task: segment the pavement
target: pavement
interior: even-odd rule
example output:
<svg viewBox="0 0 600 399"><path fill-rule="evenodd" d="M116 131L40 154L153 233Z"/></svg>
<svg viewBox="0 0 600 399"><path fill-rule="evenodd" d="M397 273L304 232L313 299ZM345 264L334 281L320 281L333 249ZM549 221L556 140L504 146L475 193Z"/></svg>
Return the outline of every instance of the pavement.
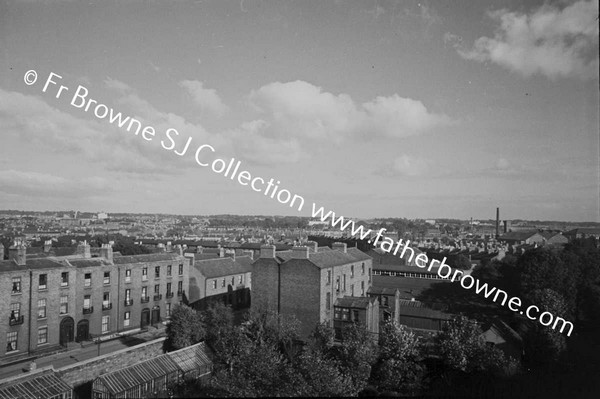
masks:
<svg viewBox="0 0 600 399"><path fill-rule="evenodd" d="M99 344L91 343L87 343L83 346L76 343L71 343L66 351L36 358L35 361L37 368L52 366L57 369L99 356L104 355L165 336L165 328L156 329L152 328L147 331L122 337L118 337L108 341L104 341ZM25 359L21 362L0 366L0 380L9 377L27 373L31 364L31 359Z"/></svg>

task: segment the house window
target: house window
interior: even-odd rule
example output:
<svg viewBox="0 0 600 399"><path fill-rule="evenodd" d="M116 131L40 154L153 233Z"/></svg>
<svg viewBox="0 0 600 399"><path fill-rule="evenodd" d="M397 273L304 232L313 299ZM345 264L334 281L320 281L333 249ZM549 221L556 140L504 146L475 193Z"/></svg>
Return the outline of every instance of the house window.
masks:
<svg viewBox="0 0 600 399"><path fill-rule="evenodd" d="M104 272L103 284L108 285L106 284L110 284L110 272Z"/></svg>
<svg viewBox="0 0 600 399"><path fill-rule="evenodd" d="M361 271L363 276L365 273L365 266L364 261L361 266Z"/></svg>
<svg viewBox="0 0 600 399"><path fill-rule="evenodd" d="M68 296L61 296L60 299L60 314L67 314L68 312Z"/></svg>
<svg viewBox="0 0 600 399"><path fill-rule="evenodd" d="M331 272L329 269L327 272L327 279L326 283L327 285L331 284Z"/></svg>
<svg viewBox="0 0 600 399"><path fill-rule="evenodd" d="M225 279L223 278L222 280L221 287L225 287Z"/></svg>
<svg viewBox="0 0 600 399"><path fill-rule="evenodd" d="M125 292L125 299L126 301L130 301L131 297L131 289L126 289Z"/></svg>
<svg viewBox="0 0 600 399"><path fill-rule="evenodd" d="M388 298L389 297L385 296L383 298L383 304L384 306L388 306Z"/></svg>
<svg viewBox="0 0 600 399"><path fill-rule="evenodd" d="M110 305L110 293L108 292L104 292L103 295L103 301L102 303L103 309L109 309Z"/></svg>
<svg viewBox="0 0 600 399"><path fill-rule="evenodd" d="M171 303L166 303L166 316L167 318L170 317L171 311Z"/></svg>
<svg viewBox="0 0 600 399"><path fill-rule="evenodd" d="M130 312L128 311L127 310L124 314L124 327L128 327L130 324Z"/></svg>
<svg viewBox="0 0 600 399"><path fill-rule="evenodd" d="M46 318L46 299L38 299L38 318L41 319Z"/></svg>
<svg viewBox="0 0 600 399"><path fill-rule="evenodd" d="M352 313L352 321L357 322L359 321L359 311L357 310L353 310Z"/></svg>
<svg viewBox="0 0 600 399"><path fill-rule="evenodd" d="M341 319L341 309L337 307L334 307L334 319Z"/></svg>
<svg viewBox="0 0 600 399"><path fill-rule="evenodd" d="M354 265L351 265L350 278L353 278L354 276Z"/></svg>
<svg viewBox="0 0 600 399"><path fill-rule="evenodd" d="M47 326L43 326L38 328L38 345L47 343L48 341L48 328Z"/></svg>
<svg viewBox="0 0 600 399"><path fill-rule="evenodd" d="M239 278L239 284L243 284L243 275L240 275Z"/></svg>
<svg viewBox="0 0 600 399"><path fill-rule="evenodd" d="M154 286L154 293L157 294L160 292L160 284L159 286L158 284Z"/></svg>
<svg viewBox="0 0 600 399"><path fill-rule="evenodd" d="M21 293L21 278L19 277L13 277L12 280L12 293Z"/></svg>
<svg viewBox="0 0 600 399"><path fill-rule="evenodd" d="M182 295L183 291L183 283L184 282L180 281L178 283L178 295Z"/></svg>
<svg viewBox="0 0 600 399"><path fill-rule="evenodd" d="M183 264L179 264L179 268L178 272L181 277L183 274Z"/></svg>
<svg viewBox="0 0 600 399"><path fill-rule="evenodd" d="M326 310L328 310L329 312L331 305L331 296L329 292L327 292L326 295Z"/></svg>
<svg viewBox="0 0 600 399"><path fill-rule="evenodd" d="M20 315L20 303L11 303L10 308L11 309L10 316L10 320L15 320L19 319Z"/></svg>
<svg viewBox="0 0 600 399"><path fill-rule="evenodd" d="M125 274L125 281L126 283L130 283L131 281L131 269L126 269Z"/></svg>
<svg viewBox="0 0 600 399"><path fill-rule="evenodd" d="M217 281L216 279L212 281L213 290L214 289L218 288L217 287Z"/></svg>
<svg viewBox="0 0 600 399"><path fill-rule="evenodd" d="M343 277L343 290L345 293L346 289L346 274L344 274Z"/></svg>
<svg viewBox="0 0 600 399"><path fill-rule="evenodd" d="M167 265L167 270L166 274L167 276L171 276L172 274L172 265Z"/></svg>
<svg viewBox="0 0 600 399"><path fill-rule="evenodd" d="M361 281L361 296L365 296L364 281Z"/></svg>
<svg viewBox="0 0 600 399"><path fill-rule="evenodd" d="M148 278L148 274L147 276L148 271L147 267L144 267L142 270L142 281L146 281Z"/></svg>
<svg viewBox="0 0 600 399"><path fill-rule="evenodd" d="M340 276L336 277L336 293L339 293L340 291L340 277L338 277Z"/></svg>
<svg viewBox="0 0 600 399"><path fill-rule="evenodd" d="M344 320L349 320L349 318L350 310L347 308L342 308L341 311L341 319Z"/></svg>
<svg viewBox="0 0 600 399"><path fill-rule="evenodd" d="M68 286L69 282L69 273L67 272L62 272L61 275L61 287L63 287Z"/></svg>
<svg viewBox="0 0 600 399"><path fill-rule="evenodd" d="M105 333L109 331L109 325L110 317L108 316L103 316L102 319L102 333Z"/></svg>
<svg viewBox="0 0 600 399"><path fill-rule="evenodd" d="M172 289L172 283L168 282L166 286L166 290L167 296L171 295Z"/></svg>
<svg viewBox="0 0 600 399"><path fill-rule="evenodd" d="M147 296L147 287L145 286L143 287L142 288L142 298L146 298Z"/></svg>
<svg viewBox="0 0 600 399"><path fill-rule="evenodd" d="M160 266L156 266L155 269L155 278L160 278Z"/></svg>
<svg viewBox="0 0 600 399"><path fill-rule="evenodd" d="M86 310L91 308L91 295L85 295L84 297L83 308L86 309Z"/></svg>
<svg viewBox="0 0 600 399"><path fill-rule="evenodd" d="M7 348L6 352L16 351L17 349L18 332L14 331L7 333Z"/></svg>
<svg viewBox="0 0 600 399"><path fill-rule="evenodd" d="M39 276L39 280L38 289L41 290L47 289L47 274L40 274Z"/></svg>
<svg viewBox="0 0 600 399"><path fill-rule="evenodd" d="M90 273L85 273L84 276L84 286L86 287L90 287L91 285L91 280L92 274Z"/></svg>
<svg viewBox="0 0 600 399"><path fill-rule="evenodd" d="M369 284L371 281L371 268L369 268L368 271L369 274L368 279Z"/></svg>
<svg viewBox="0 0 600 399"><path fill-rule="evenodd" d="M355 285L351 284L350 289L350 296L354 296L354 286Z"/></svg>
<svg viewBox="0 0 600 399"><path fill-rule="evenodd" d="M231 286L234 286L235 284L235 276L232 276L231 281Z"/></svg>

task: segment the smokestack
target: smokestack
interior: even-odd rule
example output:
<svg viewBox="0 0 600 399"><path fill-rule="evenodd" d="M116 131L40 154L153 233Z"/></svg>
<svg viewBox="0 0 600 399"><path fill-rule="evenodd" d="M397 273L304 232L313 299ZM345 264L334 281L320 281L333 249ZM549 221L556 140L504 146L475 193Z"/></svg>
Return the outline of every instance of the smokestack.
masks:
<svg viewBox="0 0 600 399"><path fill-rule="evenodd" d="M500 218L499 207L497 207L496 212L496 234L495 236L497 240L499 237L499 228Z"/></svg>

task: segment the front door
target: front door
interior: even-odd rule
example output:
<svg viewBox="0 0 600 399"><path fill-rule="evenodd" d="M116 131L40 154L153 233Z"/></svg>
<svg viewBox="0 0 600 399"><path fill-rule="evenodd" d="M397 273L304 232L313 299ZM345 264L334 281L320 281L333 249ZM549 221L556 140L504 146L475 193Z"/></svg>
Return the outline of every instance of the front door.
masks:
<svg viewBox="0 0 600 399"><path fill-rule="evenodd" d="M150 313L149 309L145 308L147 309L143 309L141 313L141 319L140 326L141 328L145 328L149 323L150 325Z"/></svg>
<svg viewBox="0 0 600 399"><path fill-rule="evenodd" d="M81 320L77 325L77 332L76 341L78 342L85 341L89 339L89 321L87 320Z"/></svg>
<svg viewBox="0 0 600 399"><path fill-rule="evenodd" d="M156 324L156 323L160 322L160 308L157 306L152 309L152 317L151 321L152 325Z"/></svg>
<svg viewBox="0 0 600 399"><path fill-rule="evenodd" d="M64 317L60 324L59 342L61 346L67 346L68 342L72 342L74 339L74 320L70 317Z"/></svg>

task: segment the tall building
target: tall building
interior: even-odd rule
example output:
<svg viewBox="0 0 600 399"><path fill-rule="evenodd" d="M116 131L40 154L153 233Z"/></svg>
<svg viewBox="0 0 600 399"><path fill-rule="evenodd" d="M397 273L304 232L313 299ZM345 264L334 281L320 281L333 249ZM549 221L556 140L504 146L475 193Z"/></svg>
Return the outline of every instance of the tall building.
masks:
<svg viewBox="0 0 600 399"><path fill-rule="evenodd" d="M316 242L308 242L306 246L295 247L289 251L276 252L275 247L271 245L261 246L259 258L252 265L253 292L252 307L266 308L284 315L294 315L301 323L301 333L304 338L308 337L318 323L326 322L332 327L340 327L335 321L362 321L370 332L377 333L379 326L379 312L377 298L367 298L367 292L371 286L372 258L356 248L348 248L345 243L334 243L332 249L317 246Z"/></svg>
<svg viewBox="0 0 600 399"><path fill-rule="evenodd" d="M143 328L169 317L172 306L185 300L185 290L189 283L189 260L177 253L165 253L145 255L121 256L114 254L110 245L102 246L98 257L92 257L89 245L84 242L79 244L75 255L56 257L31 258L27 256L27 249L23 243L18 242L9 248L9 259L0 261L0 319L6 322L0 322L0 358L5 359L52 348L59 345L66 346L71 342Z"/></svg>

